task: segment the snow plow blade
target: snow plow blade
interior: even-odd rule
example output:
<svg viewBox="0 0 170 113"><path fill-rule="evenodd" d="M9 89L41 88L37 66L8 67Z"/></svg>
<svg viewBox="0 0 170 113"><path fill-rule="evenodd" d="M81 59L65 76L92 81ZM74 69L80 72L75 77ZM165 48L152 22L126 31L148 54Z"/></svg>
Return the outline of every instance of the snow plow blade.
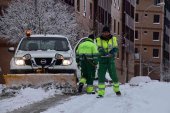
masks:
<svg viewBox="0 0 170 113"><path fill-rule="evenodd" d="M60 73L56 74L9 74L1 76L2 77L1 80L3 79L4 83L7 87L19 86L23 85L27 85L40 86L45 84L52 83L57 84L63 86L67 84L68 85L72 87L72 88L76 88L76 76L73 74L67 74Z"/></svg>

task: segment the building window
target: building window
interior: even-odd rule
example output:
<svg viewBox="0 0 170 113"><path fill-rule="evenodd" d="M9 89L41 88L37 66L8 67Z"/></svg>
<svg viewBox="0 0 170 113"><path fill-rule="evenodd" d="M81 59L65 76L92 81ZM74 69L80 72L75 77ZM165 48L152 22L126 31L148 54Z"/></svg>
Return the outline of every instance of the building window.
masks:
<svg viewBox="0 0 170 113"><path fill-rule="evenodd" d="M120 33L120 23L118 21L118 36Z"/></svg>
<svg viewBox="0 0 170 113"><path fill-rule="evenodd" d="M146 31L144 31L144 33L146 36L148 32Z"/></svg>
<svg viewBox="0 0 170 113"><path fill-rule="evenodd" d="M93 19L93 7L91 2L90 5L90 19Z"/></svg>
<svg viewBox="0 0 170 113"><path fill-rule="evenodd" d="M119 0L117 1L118 3L118 10L120 10L120 4Z"/></svg>
<svg viewBox="0 0 170 113"><path fill-rule="evenodd" d="M156 4L160 3L160 0L154 0L154 5L158 5Z"/></svg>
<svg viewBox="0 0 170 113"><path fill-rule="evenodd" d="M154 40L158 41L159 39L159 32L153 32L153 40Z"/></svg>
<svg viewBox="0 0 170 113"><path fill-rule="evenodd" d="M147 48L144 48L144 52L147 52Z"/></svg>
<svg viewBox="0 0 170 113"><path fill-rule="evenodd" d="M77 11L80 12L80 0L77 0Z"/></svg>
<svg viewBox="0 0 170 113"><path fill-rule="evenodd" d="M135 48L135 53L139 53L139 52L138 48Z"/></svg>
<svg viewBox="0 0 170 113"><path fill-rule="evenodd" d="M99 5L98 8L98 18L97 18L100 23L101 23L101 9Z"/></svg>
<svg viewBox="0 0 170 113"><path fill-rule="evenodd" d="M111 14L108 13L108 25L111 29L112 28L111 24L112 20Z"/></svg>
<svg viewBox="0 0 170 113"><path fill-rule="evenodd" d="M136 60L139 59L139 52L138 48L135 48L135 52L134 57Z"/></svg>
<svg viewBox="0 0 170 113"><path fill-rule="evenodd" d="M114 18L114 33L116 33L116 20Z"/></svg>
<svg viewBox="0 0 170 113"><path fill-rule="evenodd" d="M104 11L104 24L107 25L108 25L108 15L107 11Z"/></svg>
<svg viewBox="0 0 170 113"><path fill-rule="evenodd" d="M139 16L137 12L135 15L135 21L138 22L139 22Z"/></svg>
<svg viewBox="0 0 170 113"><path fill-rule="evenodd" d="M153 57L154 57L158 58L159 56L159 49L153 49Z"/></svg>
<svg viewBox="0 0 170 113"><path fill-rule="evenodd" d="M136 29L135 34L135 39L138 39L138 31Z"/></svg>
<svg viewBox="0 0 170 113"><path fill-rule="evenodd" d="M160 19L160 15L154 15L154 18L153 23L159 23Z"/></svg>
<svg viewBox="0 0 170 113"><path fill-rule="evenodd" d="M103 8L101 8L101 23L104 24L104 12L105 12Z"/></svg>
<svg viewBox="0 0 170 113"><path fill-rule="evenodd" d="M83 15L86 16L86 0L84 0L84 10Z"/></svg>
<svg viewBox="0 0 170 113"><path fill-rule="evenodd" d="M139 4L139 0L136 0L136 4Z"/></svg>
<svg viewBox="0 0 170 113"><path fill-rule="evenodd" d="M114 7L116 7L116 0L113 0L114 4Z"/></svg>

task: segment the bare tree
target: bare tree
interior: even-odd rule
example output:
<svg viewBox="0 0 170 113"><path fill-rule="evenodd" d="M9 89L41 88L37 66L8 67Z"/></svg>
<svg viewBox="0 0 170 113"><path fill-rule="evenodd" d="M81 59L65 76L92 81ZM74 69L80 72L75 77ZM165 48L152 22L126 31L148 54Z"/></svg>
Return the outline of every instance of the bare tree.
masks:
<svg viewBox="0 0 170 113"><path fill-rule="evenodd" d="M78 24L76 20L74 9L73 7L66 5L58 0L13 0L9 7L4 11L4 15L0 18L0 36L6 38L10 42L14 43L18 42L21 38L25 36L25 32L27 29L31 29L33 34L59 34L67 36L70 40L73 46L77 40L78 36L78 33L80 33L82 29Z"/></svg>

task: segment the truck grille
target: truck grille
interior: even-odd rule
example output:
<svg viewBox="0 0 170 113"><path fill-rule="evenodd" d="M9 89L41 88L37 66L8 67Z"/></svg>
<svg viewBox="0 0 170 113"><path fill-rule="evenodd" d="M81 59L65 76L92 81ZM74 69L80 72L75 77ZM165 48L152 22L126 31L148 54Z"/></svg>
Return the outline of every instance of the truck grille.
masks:
<svg viewBox="0 0 170 113"><path fill-rule="evenodd" d="M31 60L25 60L25 64L28 65L32 65L32 64Z"/></svg>
<svg viewBox="0 0 170 113"><path fill-rule="evenodd" d="M61 65L62 63L62 59L57 59L55 63L55 65Z"/></svg>
<svg viewBox="0 0 170 113"><path fill-rule="evenodd" d="M35 58L35 61L37 65L42 65L43 66L50 65L52 61L52 58Z"/></svg>

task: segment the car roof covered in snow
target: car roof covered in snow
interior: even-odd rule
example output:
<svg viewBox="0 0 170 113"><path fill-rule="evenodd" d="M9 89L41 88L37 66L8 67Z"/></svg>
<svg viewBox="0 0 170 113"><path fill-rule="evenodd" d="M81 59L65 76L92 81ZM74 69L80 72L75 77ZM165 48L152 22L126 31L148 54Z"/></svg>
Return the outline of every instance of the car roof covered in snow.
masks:
<svg viewBox="0 0 170 113"><path fill-rule="evenodd" d="M31 37L54 37L67 38L66 36L60 35L53 35L49 34L45 35L41 34L35 34L30 36Z"/></svg>

